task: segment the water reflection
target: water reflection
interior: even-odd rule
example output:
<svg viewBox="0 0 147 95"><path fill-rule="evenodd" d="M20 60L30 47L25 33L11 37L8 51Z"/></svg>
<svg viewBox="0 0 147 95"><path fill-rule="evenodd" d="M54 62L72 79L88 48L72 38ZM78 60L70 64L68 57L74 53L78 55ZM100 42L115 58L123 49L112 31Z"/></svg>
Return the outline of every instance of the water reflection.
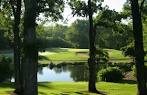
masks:
<svg viewBox="0 0 147 95"><path fill-rule="evenodd" d="M38 81L87 81L88 79L88 66L83 64L84 65L78 64L77 65L69 64L55 65L51 64L47 66L39 66L38 71L39 69L38 74Z"/></svg>
<svg viewBox="0 0 147 95"><path fill-rule="evenodd" d="M83 64L71 64L67 63L65 64L61 64L55 65L51 64L47 65L39 65L38 68L38 74L37 72L38 78L38 82L48 82L63 81L75 82L80 81L88 81L88 67L87 65L82 63ZM8 79L12 81L10 82L14 82L14 78L13 78L12 74L13 73L9 74L9 78L8 76L4 79L7 79L8 81ZM7 71L10 72L12 71Z"/></svg>

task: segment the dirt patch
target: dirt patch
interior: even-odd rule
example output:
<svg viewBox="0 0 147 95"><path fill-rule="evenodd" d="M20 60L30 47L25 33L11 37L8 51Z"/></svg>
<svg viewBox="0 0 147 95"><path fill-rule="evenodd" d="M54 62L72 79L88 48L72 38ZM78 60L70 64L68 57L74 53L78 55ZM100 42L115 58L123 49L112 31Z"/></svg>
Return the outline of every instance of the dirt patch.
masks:
<svg viewBox="0 0 147 95"><path fill-rule="evenodd" d="M136 81L136 77L134 76L133 71L130 71L125 73L125 78L123 79L128 80L132 80Z"/></svg>

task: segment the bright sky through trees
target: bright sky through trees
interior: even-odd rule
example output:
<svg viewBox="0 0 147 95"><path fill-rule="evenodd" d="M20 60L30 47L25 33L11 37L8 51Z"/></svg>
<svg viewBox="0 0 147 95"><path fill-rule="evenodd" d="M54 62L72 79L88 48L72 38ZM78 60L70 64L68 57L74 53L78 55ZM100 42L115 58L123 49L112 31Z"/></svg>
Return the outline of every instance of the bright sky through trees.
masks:
<svg viewBox="0 0 147 95"><path fill-rule="evenodd" d="M106 6L104 5L108 5L110 9L114 9L119 12L122 11L123 5L126 1L127 0L104 0L104 1L103 5ZM67 23L70 24L76 20L77 19L76 15L74 18L71 13L72 12L69 7L69 6L66 5L66 6L65 10L63 14L64 14L64 17L68 19ZM79 18L79 17L78 16L78 18Z"/></svg>
<svg viewBox="0 0 147 95"><path fill-rule="evenodd" d="M65 5L65 9L63 13L64 20L62 21L60 21L57 23L69 25L75 21L77 19L84 19L81 17L74 16L73 18L72 12L69 6L67 5ZM114 10L112 9L114 9L119 12L121 12L123 7L123 4L127 1L125 0L104 0L103 6L108 5L110 9ZM47 23L46 25L50 24L54 24L54 22L52 23Z"/></svg>

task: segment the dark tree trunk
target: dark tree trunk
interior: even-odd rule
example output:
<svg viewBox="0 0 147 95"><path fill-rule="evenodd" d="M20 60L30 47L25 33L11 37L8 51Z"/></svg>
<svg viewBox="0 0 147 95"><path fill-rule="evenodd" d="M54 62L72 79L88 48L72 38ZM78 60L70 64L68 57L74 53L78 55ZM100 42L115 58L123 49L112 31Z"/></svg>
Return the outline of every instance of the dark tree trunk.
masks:
<svg viewBox="0 0 147 95"><path fill-rule="evenodd" d="M92 18L93 14L91 6L91 0L88 1L89 11L89 40L90 44L89 49L89 57L88 61L89 69L89 88L88 88L90 92L96 92L97 94L96 85L96 67L95 52L96 49L95 44L95 36L93 22L93 16Z"/></svg>
<svg viewBox="0 0 147 95"><path fill-rule="evenodd" d="M15 93L19 94L20 91L21 93L21 87L22 89L21 82L21 73L20 75L21 71L20 66L21 68L20 64L21 66L21 53L20 55L21 50L20 43L21 45L20 32L19 26L20 24L21 10L21 0L17 0L16 2L16 6L15 4L14 6L12 2L11 5L13 10L14 20L13 30L14 38L14 64L15 78ZM16 8L14 7L15 5L16 7Z"/></svg>
<svg viewBox="0 0 147 95"><path fill-rule="evenodd" d="M23 64L22 63L23 71L23 83L24 89L23 87L24 92L23 90L23 95L38 95L37 78L37 69L38 53L36 43L36 35L35 31L36 27L36 22L35 24L36 18L37 4L36 0L24 0L25 7L24 20L24 46L23 50L24 48Z"/></svg>
<svg viewBox="0 0 147 95"><path fill-rule="evenodd" d="M142 24L141 17L141 13L139 9L139 7L138 0L131 0L132 13L133 21L133 26L135 45L135 59L136 67L137 77L136 75L138 84L137 87L138 85L138 95L147 95L146 86L145 74L144 59L144 53L143 38Z"/></svg>

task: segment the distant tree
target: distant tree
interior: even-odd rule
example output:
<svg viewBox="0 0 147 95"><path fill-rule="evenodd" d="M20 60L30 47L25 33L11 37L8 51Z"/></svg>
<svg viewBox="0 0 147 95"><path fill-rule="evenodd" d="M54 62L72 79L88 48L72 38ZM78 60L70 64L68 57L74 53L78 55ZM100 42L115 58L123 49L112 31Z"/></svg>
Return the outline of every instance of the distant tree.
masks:
<svg viewBox="0 0 147 95"><path fill-rule="evenodd" d="M88 36L88 29L89 25L87 20L77 20L73 23L72 23L71 27L70 25L66 33L66 40L68 40L72 43L74 47L79 48L88 48L89 44L87 43L89 43Z"/></svg>
<svg viewBox="0 0 147 95"><path fill-rule="evenodd" d="M59 47L66 48L64 47L68 48L66 47L72 47L72 45L70 41L68 40L70 39L66 39L67 32L68 28L68 26L66 26L59 24L54 25L56 26L52 25L54 26L47 26L47 27L42 25L38 25L36 32L37 30L37 38L39 46L38 45L39 49L43 48L42 49L46 48L55 47Z"/></svg>

